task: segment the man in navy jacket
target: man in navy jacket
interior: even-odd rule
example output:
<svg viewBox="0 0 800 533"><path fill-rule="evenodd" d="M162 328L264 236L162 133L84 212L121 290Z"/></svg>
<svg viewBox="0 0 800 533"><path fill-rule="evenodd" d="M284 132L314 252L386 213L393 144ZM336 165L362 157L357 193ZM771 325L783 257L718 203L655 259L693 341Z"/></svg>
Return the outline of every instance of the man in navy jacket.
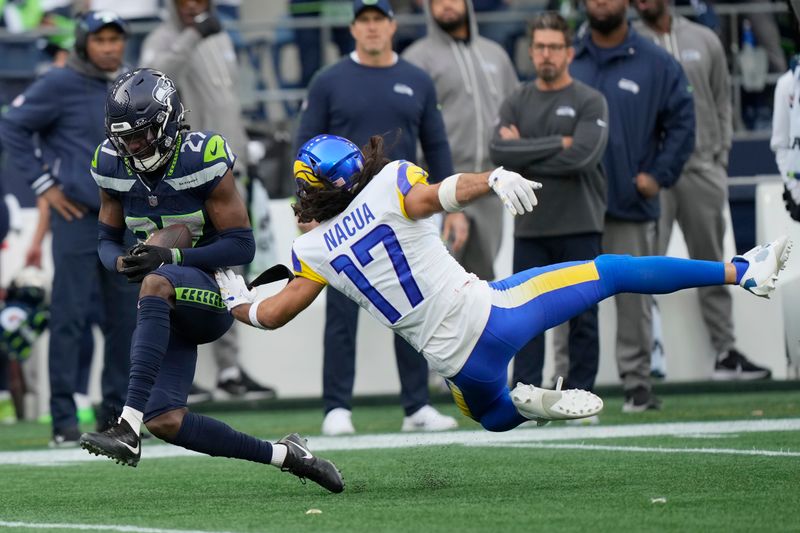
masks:
<svg viewBox="0 0 800 533"><path fill-rule="evenodd" d="M130 345L136 317L137 286L127 284L124 278L109 273L102 267L97 254L99 196L97 186L88 171L95 148L105 139L104 108L108 86L123 70L122 60L125 46L126 26L118 16L109 12L88 12L77 22L75 47L64 68L53 68L15 99L0 123L0 133L9 163L8 174L28 181L35 192L50 204L54 267L49 354L50 400L53 428L53 446L77 445L80 435L73 396L77 380L79 347L89 319L93 287L99 283L104 311L105 361L102 379L103 402L98 413L98 425L102 430L124 403L127 391Z"/></svg>
<svg viewBox="0 0 800 533"><path fill-rule="evenodd" d="M577 40L575 57L570 69L572 76L602 92L607 99L609 111L609 139L603 162L608 181L608 202L602 252L615 254L652 255L655 249L656 224L660 214L658 195L660 189L672 186L677 180L694 147L695 119L690 86L680 64L665 51L636 33L625 19L630 0L585 0L589 29ZM660 404L651 391L650 362L652 343L650 296L623 294L616 296L617 314L617 362L625 393L624 412L635 412L658 408Z"/></svg>

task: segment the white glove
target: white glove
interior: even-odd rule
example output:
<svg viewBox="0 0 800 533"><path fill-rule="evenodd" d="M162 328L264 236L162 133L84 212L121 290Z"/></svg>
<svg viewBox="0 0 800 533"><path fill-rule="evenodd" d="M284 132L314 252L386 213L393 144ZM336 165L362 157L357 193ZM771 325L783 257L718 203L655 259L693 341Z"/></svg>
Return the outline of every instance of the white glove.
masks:
<svg viewBox="0 0 800 533"><path fill-rule="evenodd" d="M534 190L542 188L542 184L534 181L525 179L518 173L506 170L502 166L495 169L490 175L488 179L488 183L490 187L498 196L506 208L510 211L512 215L516 215L531 211L538 203Z"/></svg>
<svg viewBox="0 0 800 533"><path fill-rule="evenodd" d="M246 283L243 277L234 273L230 268L223 270L216 270L214 274L217 282L222 300L229 311L240 305L253 303L257 297L257 289L247 289Z"/></svg>

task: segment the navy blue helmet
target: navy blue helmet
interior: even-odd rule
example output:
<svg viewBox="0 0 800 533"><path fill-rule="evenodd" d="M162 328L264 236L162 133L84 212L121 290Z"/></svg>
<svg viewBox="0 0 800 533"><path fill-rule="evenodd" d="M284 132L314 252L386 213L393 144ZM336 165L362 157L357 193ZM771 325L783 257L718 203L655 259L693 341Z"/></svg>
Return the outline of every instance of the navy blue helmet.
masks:
<svg viewBox="0 0 800 533"><path fill-rule="evenodd" d="M355 184L355 176L363 169L364 161L363 155L357 146L345 138L333 135L318 135L305 143L298 151L294 165L294 175L296 182L298 194L302 194L308 188L324 188L326 182L336 188L343 188L349 191Z"/></svg>
<svg viewBox="0 0 800 533"><path fill-rule="evenodd" d="M141 172L150 172L158 169L167 163L176 149L180 132L183 127L184 108L174 83L171 79L161 72L153 69L142 68L120 76L109 91L106 101L105 118L106 134L120 156L126 158L134 169Z"/></svg>

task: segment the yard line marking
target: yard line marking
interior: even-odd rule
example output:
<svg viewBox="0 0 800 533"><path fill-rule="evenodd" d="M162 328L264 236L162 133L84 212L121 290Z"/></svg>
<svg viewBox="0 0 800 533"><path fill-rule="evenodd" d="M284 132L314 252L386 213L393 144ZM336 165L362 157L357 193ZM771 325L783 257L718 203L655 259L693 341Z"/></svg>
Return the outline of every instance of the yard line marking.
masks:
<svg viewBox="0 0 800 533"><path fill-rule="evenodd" d="M729 421L662 423L627 425L565 426L521 428L502 433L494 433L482 430L474 431L453 431L437 433L411 433L343 436L337 437L316 437L309 440L310 450L314 451L379 449L460 444L477 446L513 442L538 442L562 440L580 440L672 435L677 436L688 433L696 434L721 434L778 431L800 431L800 418L783 419L735 420Z"/></svg>
<svg viewBox="0 0 800 533"><path fill-rule="evenodd" d="M567 444L519 443L509 443L505 444L496 444L492 447L530 448L539 449L560 449L604 451L642 452L651 453L690 453L713 454L725 454L755 456L784 457L800 457L800 452L776 450L743 449L721 448L679 448L657 447L627 446L619 446L584 444Z"/></svg>
<svg viewBox="0 0 800 533"><path fill-rule="evenodd" d="M409 433L377 434L331 437L311 437L309 442L312 453L338 450L392 449L425 446L457 445L490 446L506 443L520 443L655 436L671 436L711 434L719 435L737 433L788 431L800 431L800 418L781 419L736 420L708 422L683 422L598 426L554 427L532 428L524 427L503 433L493 433L482 430L472 431L453 431L437 433ZM0 452L0 465L56 466L94 461L109 462L107 458L94 456L80 449L74 448L66 450L37 450L14 452ZM148 443L143 445L143 459L151 459L196 456L203 455L175 446L163 444Z"/></svg>
<svg viewBox="0 0 800 533"><path fill-rule="evenodd" d="M201 530L181 530L130 526L87 524L45 523L18 522L6 521L0 521L0 528L48 529L87 530L112 531L138 533L232 533L230 532L217 532Z"/></svg>

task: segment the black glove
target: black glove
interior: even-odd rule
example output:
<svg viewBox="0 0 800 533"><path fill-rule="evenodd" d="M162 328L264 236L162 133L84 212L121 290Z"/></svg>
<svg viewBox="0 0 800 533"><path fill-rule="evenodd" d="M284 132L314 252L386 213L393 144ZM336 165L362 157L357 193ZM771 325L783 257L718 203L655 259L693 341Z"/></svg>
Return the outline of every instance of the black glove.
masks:
<svg viewBox="0 0 800 533"><path fill-rule="evenodd" d="M271 267L263 272L258 276L249 284L247 286L250 288L275 282L281 280L286 279L290 281L295 277L292 271L288 269L285 265L279 264Z"/></svg>
<svg viewBox="0 0 800 533"><path fill-rule="evenodd" d="M785 202L786 208L792 219L796 221L800 221L800 204L796 203L792 196L791 192L784 186L783 198Z"/></svg>
<svg viewBox="0 0 800 533"><path fill-rule="evenodd" d="M138 244L130 249L127 255L122 258L123 267L119 271L125 275L130 283L140 283L146 275L164 264L169 264L173 263L173 257L172 250L162 247L143 244Z"/></svg>
<svg viewBox="0 0 800 533"><path fill-rule="evenodd" d="M204 12L194 17L194 27L201 35L204 38L220 32L222 28L221 24L218 18L209 12Z"/></svg>

